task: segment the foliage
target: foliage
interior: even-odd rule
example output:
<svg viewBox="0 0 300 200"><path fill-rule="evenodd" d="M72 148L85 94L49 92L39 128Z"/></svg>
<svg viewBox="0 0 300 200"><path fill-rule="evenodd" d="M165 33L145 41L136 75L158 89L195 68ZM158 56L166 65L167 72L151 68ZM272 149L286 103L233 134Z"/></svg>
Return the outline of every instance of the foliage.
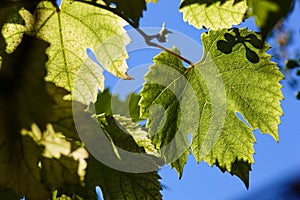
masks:
<svg viewBox="0 0 300 200"><path fill-rule="evenodd" d="M148 73L145 77L146 83L141 93L142 97L140 103L142 112L142 116L149 118L148 124L150 135L155 134L157 123L163 120L162 110L156 109L149 114L149 107L153 104L160 104L164 106L163 112L167 112L166 124L173 124L173 126L165 126L154 136L153 140L156 146L160 148L170 143L177 131L180 131L178 126L181 122L180 115L193 114L192 110L185 111L183 107L185 103L193 106L195 99L190 95L191 91L187 84L190 84L192 90L195 92L200 116L198 122L191 119L184 121L188 127L193 126L193 123L199 123L197 130L193 131L189 129L182 135L187 138L189 132L193 135L192 140L191 149L198 163L203 159L211 165L218 163L218 166L227 171L232 173L232 166L235 160L241 161L251 165L254 161L252 155L254 153L253 144L255 140L251 130L259 128L262 133L268 133L278 140L278 130L277 126L280 121L279 117L282 113L279 102L282 97L280 90L281 86L278 82L282 79L282 75L276 67L275 63L270 62L270 56L264 53L268 49L267 45L263 50L252 47L247 50L241 43L234 46L230 54L226 54L218 50L218 42L223 40L226 35L236 32L242 37L247 37L252 34L255 37L254 33L244 29L236 30L229 31L225 30L219 31L212 31L202 36L202 41L204 45L204 56L201 61L191 68L184 68L183 64L178 62L177 58L168 55L168 53L162 53L154 58L154 64ZM205 145L210 148L208 144L204 140L209 131L208 123L216 126L224 114L224 126L221 131L212 137L219 137L212 150L208 153L203 150ZM169 77L170 70L163 65L171 66L180 73L172 79L168 79L168 82L164 82L165 88L151 83L158 77ZM222 81L226 92L226 97L222 97L222 92L220 88L213 92L207 87L214 86L207 83L207 79L214 80L213 84L217 85L217 81ZM245 56L248 51L252 51L260 58L259 62L253 64L246 59L242 60L240 58ZM173 164L181 176L184 163L186 163L181 161L187 158L184 154L180 159L180 163ZM183 97L175 104L176 96L169 92L170 88L180 88L175 93ZM218 98L226 98L227 107L222 108L225 102L217 102L211 95L219 95ZM236 112L239 112L249 124L249 128L236 116ZM219 109L225 109L214 113L213 108L217 104ZM182 141L180 138L177 145L182 146ZM181 80L184 76L188 83ZM218 67L218 71L214 70L214 65ZM254 83L261 82L259 87ZM248 185L248 180L244 180L245 184ZM190 107L189 109L196 109L196 107ZM217 77L221 74L221 79ZM182 109L186 112L181 113ZM205 87L205 81L208 86Z"/></svg>
<svg viewBox="0 0 300 200"><path fill-rule="evenodd" d="M18 199L24 196L30 200L49 199L96 199L95 188L98 184L101 188L105 199L162 199L158 171L134 173L119 171L100 162L90 154L85 143L80 137L73 116L74 112L92 120L95 125L83 127L88 134L94 134L94 126L103 130L116 159L121 162L127 159L119 149L134 153L142 153L151 159L151 163L156 166L166 163L175 168L181 178L188 154L192 153L198 162L204 161L211 165L216 165L224 172L228 172L239 177L249 187L249 173L254 162L253 156L255 139L251 131L258 129L263 133L269 134L278 142L278 127L282 113L279 101L283 99L280 82L283 78L275 63L270 61L271 56L265 52L271 47L264 40L279 20L287 15L294 1L290 0L283 5L281 1L235 0L182 0L179 11L183 13L183 19L198 29L210 29L201 36L204 47L204 57L195 64L180 56L178 48L168 49L153 58L153 64L144 78L146 82L139 94L132 94L122 101L104 88L104 70L122 79L133 79L128 74L126 45L130 44L130 39L123 27L128 24L137 28L149 1L156 4L157 0L63 0L60 7L53 1L7 0L0 3L0 149L0 196L12 199ZM253 15L261 31L261 35L245 28L232 28ZM141 29L137 29L148 45L161 48L160 44L155 44ZM94 52L101 67L95 62L91 60L86 52L87 47ZM299 66L299 61L288 61L287 67L294 68ZM136 123L143 119L147 120L146 128ZM187 62L191 65L185 68L183 62ZM192 141L187 141L190 133Z"/></svg>

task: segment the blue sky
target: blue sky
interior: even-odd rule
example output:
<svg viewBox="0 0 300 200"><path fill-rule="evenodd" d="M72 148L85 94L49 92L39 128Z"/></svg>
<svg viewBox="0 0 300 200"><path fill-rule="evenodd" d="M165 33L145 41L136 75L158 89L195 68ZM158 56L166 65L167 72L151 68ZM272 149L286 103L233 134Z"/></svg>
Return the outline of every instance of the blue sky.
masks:
<svg viewBox="0 0 300 200"><path fill-rule="evenodd" d="M243 184L237 177L233 177L227 173L223 174L218 168L209 166L205 163L196 164L194 158L190 156L184 170L183 177L179 180L176 172L168 167L163 167L159 173L162 178L161 183L167 187L162 192L164 200L178 200L183 199L192 200L196 199L223 200L242 199L246 196L254 193L268 184L285 179L300 170L300 126L299 122L300 112L300 101L297 101L294 95L295 90L290 88L286 81L282 81L283 87L282 91L286 99L281 104L285 115L281 118L282 123L279 127L280 142L276 143L269 135L263 135L256 131L254 132L257 142L255 148L256 154L254 155L255 163L250 174L250 187L247 191ZM149 4L146 12L144 12L144 16L141 20L140 27L155 27L159 28L165 21L167 24L167 28L181 32L193 39L195 42L200 43L200 36L202 32L183 22L182 15L178 10L180 0L174 0L170 1L164 0L160 0L156 5ZM151 49L149 50L141 50L130 53L130 58L128 62L131 70L137 66L144 64L148 65L152 63L152 57L161 51ZM112 87L119 81L117 78L110 76L106 73L106 79L105 83L107 87ZM195 62L201 57L201 50L195 51L189 56L185 54L189 53L183 50L182 53ZM145 67L140 71L130 71L132 75L141 82ZM253 25L253 19L251 19L241 25L241 27L248 26L252 29L258 30ZM125 94L132 92L124 89L120 93L123 98ZM292 26L299 30L299 24L293 24L293 20L289 20ZM300 18L299 14L290 16L295 21ZM299 10L299 3L296 8ZM295 40L299 42L299 38ZM194 49L191 48L186 51Z"/></svg>

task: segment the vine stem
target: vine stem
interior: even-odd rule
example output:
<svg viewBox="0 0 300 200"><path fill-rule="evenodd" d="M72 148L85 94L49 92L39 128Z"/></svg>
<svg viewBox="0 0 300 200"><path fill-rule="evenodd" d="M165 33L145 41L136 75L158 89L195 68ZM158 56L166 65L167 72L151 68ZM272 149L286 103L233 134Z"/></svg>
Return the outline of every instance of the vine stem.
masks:
<svg viewBox="0 0 300 200"><path fill-rule="evenodd" d="M97 3L93 1L79 0L73 0L75 1L92 5L106 10L111 12L115 14L123 19L131 26L144 38L145 42L147 45L155 47L167 52L179 59L188 64L193 68L195 65L193 62L180 55L169 49L159 44L152 42L151 40L155 38L155 36L147 34L136 25L128 18L122 13L113 8L110 7L102 4Z"/></svg>

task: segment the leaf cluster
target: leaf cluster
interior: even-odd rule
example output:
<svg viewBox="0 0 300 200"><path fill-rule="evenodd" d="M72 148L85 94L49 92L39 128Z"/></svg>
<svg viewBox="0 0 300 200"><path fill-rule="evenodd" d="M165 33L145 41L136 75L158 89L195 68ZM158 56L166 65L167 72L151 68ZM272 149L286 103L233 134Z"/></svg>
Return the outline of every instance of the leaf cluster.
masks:
<svg viewBox="0 0 300 200"><path fill-rule="evenodd" d="M222 172L227 172L237 176L249 187L249 173L254 162L253 156L255 139L252 131L257 129L270 135L278 142L278 127L282 113L279 101L283 99L280 82L283 78L275 63L270 61L270 55L265 52L270 48L264 41L266 37L278 20L287 15L292 5L292 0L284 4L280 1L232 0L225 1L215 0L182 0L179 10L183 13L183 19L200 30L203 26L211 30L201 35L204 48L204 56L198 63L192 63L181 56L178 48L167 49L153 58L153 64L144 78L145 83L139 94L131 94L123 101L111 94L104 84L104 70L119 78L129 80L133 78L127 74L127 55L126 46L131 42L123 26L130 24L145 38L147 44L160 48L161 46L150 41L146 34L139 28L139 22L149 2L156 3L158 0L63 0L59 7L55 1L4 0L0 4L0 185L0 196L9 199L18 199L24 196L30 200L51 199L96 199L95 186L101 187L105 200L132 199L162 199L158 171L134 173L121 171L101 163L88 146L99 139L100 153L110 152L111 157L123 166L128 161L144 165L149 164L127 158L123 151L145 155L157 168L163 164L170 164L182 178L184 166L191 152L198 162L203 161L219 167ZM259 34L245 28L231 28L252 15L263 32ZM92 122L79 127L73 113ZM98 61L91 60L87 52L87 48L94 52ZM88 135L88 140L84 140L80 134L82 130ZM146 127L137 123L147 119ZM100 136L96 129L101 129L105 135ZM291 61L286 66L295 67L295 63ZM109 141L108 146L102 145L102 140ZM184 67L183 62L188 62L190 66Z"/></svg>

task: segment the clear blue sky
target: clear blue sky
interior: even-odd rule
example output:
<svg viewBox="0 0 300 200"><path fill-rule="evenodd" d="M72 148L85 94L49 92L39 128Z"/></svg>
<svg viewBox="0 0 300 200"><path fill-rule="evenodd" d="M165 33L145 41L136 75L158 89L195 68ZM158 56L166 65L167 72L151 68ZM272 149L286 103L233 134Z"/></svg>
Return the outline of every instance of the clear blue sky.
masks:
<svg viewBox="0 0 300 200"><path fill-rule="evenodd" d="M182 200L180 199L191 200L201 199L208 200L227 200L240 199L257 191L267 185L285 179L300 170L300 126L299 122L300 116L300 101L297 101L294 95L295 91L289 87L286 81L282 81L285 99L282 104L284 115L281 119L283 123L279 126L280 142L276 143L270 136L261 134L255 131L255 136L257 140L255 147L256 154L254 155L255 163L250 174L250 187L247 191L243 184L237 177L233 177L227 173L223 174L217 167L211 167L204 163L197 164L191 155L184 170L183 177L179 180L176 172L168 167L164 167L159 172L162 178L161 183L167 187L162 192L164 200ZM182 14L177 11L181 0L160 0L156 5L150 4L141 21L141 27L161 27L162 23L166 22L169 29L180 31L192 38L197 42L201 43L200 38L201 32L186 23L182 21ZM130 58L128 62L130 69L145 63L152 63L151 58L160 51L157 50L142 50L130 53ZM105 83L107 87L113 87L119 79L109 76L106 72L107 78ZM250 26L250 28L256 28L252 25L254 20L248 20L246 24L242 24L242 26ZM142 72L132 74L137 80L143 76ZM300 14L291 16L294 21L299 20ZM198 58L197 51L193 54L190 59ZM121 94L122 97L126 93L132 92L124 89ZM299 31L299 23L292 25ZM201 58L201 50L198 57ZM298 36L297 42L300 43ZM297 7L299 12L299 3ZM289 23L293 23L292 19Z"/></svg>

